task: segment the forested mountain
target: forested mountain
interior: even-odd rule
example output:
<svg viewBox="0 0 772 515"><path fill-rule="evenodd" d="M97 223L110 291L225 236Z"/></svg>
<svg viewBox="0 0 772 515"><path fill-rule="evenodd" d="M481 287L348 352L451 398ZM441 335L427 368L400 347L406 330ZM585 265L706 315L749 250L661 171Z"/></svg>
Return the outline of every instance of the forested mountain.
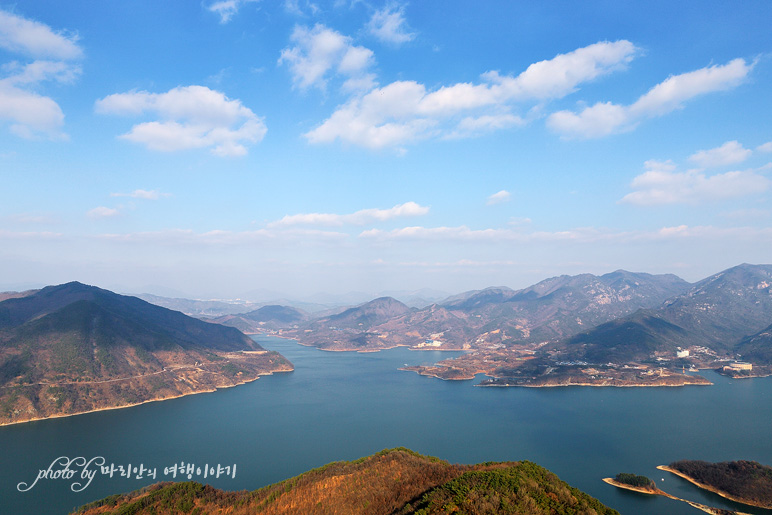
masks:
<svg viewBox="0 0 772 515"><path fill-rule="evenodd" d="M565 347L591 360L609 360L623 358L633 360L651 356L656 352L674 353L677 347L703 346L720 354L739 353L758 362L772 363L772 351L770 347L769 327L772 322L772 265L756 265L742 264L709 277L697 283L685 293L668 300L658 309L641 311L599 326L568 340Z"/></svg>
<svg viewBox="0 0 772 515"><path fill-rule="evenodd" d="M291 364L278 354L266 352L251 339L236 329L209 323L146 302L135 297L124 296L92 286L73 282L44 288L30 295L0 301L0 424L128 405L212 389L256 379L260 373L291 369Z"/></svg>

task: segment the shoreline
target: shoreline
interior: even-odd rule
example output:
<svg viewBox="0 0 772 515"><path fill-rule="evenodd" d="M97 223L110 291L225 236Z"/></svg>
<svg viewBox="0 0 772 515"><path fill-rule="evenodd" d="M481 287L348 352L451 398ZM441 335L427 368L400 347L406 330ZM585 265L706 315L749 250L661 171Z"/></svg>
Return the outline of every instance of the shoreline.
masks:
<svg viewBox="0 0 772 515"><path fill-rule="evenodd" d="M612 478L602 478L603 481L615 487L648 495L659 495L674 500L684 502L697 509L713 515L721 515L729 513L736 515L750 515L744 513L720 508L716 508L692 501L680 498L661 490L655 486L651 489L648 489L625 484L619 482Z"/></svg>
<svg viewBox="0 0 772 515"><path fill-rule="evenodd" d="M90 413L129 408L155 402L162 402L168 400L176 399L197 394L212 393L218 390L236 387L256 381L263 376L273 375L275 373L285 373L294 371L294 367L289 370L278 370L267 372L258 373L256 377L233 384L229 385L217 386L212 389L208 389L197 391L156 399L149 399L141 402L117 406L104 407L75 413L57 414L45 417L40 417L17 421L7 422L1 422L0 427L8 426L46 420L71 417Z"/></svg>
<svg viewBox="0 0 772 515"><path fill-rule="evenodd" d="M641 487L638 487L619 482L612 478L603 478L602 480L608 484L619 488L633 491L649 495L661 495L665 497L677 500L682 500L674 496L655 487L653 489L649 489Z"/></svg>
<svg viewBox="0 0 772 515"><path fill-rule="evenodd" d="M520 385L516 384L507 384L503 385L499 384L478 384L473 386L486 387L503 387L544 388L561 387L582 386L597 387L632 388L655 387L674 387L697 386L712 386L714 383L692 383L670 384L605 384L583 383L567 383L565 384L550 384L538 385L524 384Z"/></svg>
<svg viewBox="0 0 772 515"><path fill-rule="evenodd" d="M766 509L772 509L772 504L765 505L757 502L737 497L706 484L702 483L691 477L675 469L665 465L656 466L657 469L669 472L688 481L701 489L709 491L729 500L750 506Z"/></svg>

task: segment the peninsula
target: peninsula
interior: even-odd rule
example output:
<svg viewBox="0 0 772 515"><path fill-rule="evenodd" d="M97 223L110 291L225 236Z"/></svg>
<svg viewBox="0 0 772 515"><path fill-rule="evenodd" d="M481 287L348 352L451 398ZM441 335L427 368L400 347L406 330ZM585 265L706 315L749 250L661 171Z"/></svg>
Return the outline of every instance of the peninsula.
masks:
<svg viewBox="0 0 772 515"><path fill-rule="evenodd" d="M102 410L121 408L244 384L266 374L293 370L292 364L278 353L267 351L237 329L204 322L132 297L73 282L7 298L0 303L0 425L4 425Z"/></svg>
<svg viewBox="0 0 772 515"><path fill-rule="evenodd" d="M683 460L672 463L668 466L658 466L657 468L674 474L687 480L699 487L736 502L772 510L772 468L752 461L738 461L715 463L700 461Z"/></svg>
<svg viewBox="0 0 772 515"><path fill-rule="evenodd" d="M632 476L632 474L620 474L615 478L604 478L603 481L615 487L628 490L647 495L659 495L671 499L684 502L695 508L712 515L749 515L744 513L709 506L699 503L674 496L660 489L650 480L648 484L631 484L623 480L620 476ZM634 476L637 477L644 477L642 476Z"/></svg>

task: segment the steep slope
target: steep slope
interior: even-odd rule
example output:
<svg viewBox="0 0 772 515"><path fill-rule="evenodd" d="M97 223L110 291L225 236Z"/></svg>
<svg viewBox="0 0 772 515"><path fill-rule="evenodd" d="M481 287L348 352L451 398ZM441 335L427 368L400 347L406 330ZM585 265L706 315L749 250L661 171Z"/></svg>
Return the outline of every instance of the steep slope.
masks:
<svg viewBox="0 0 772 515"><path fill-rule="evenodd" d="M652 357L655 351L675 354L677 347L703 346L721 355L731 355L737 352L751 355L764 362L769 362L770 353L763 331L772 323L772 265L752 265L744 264L726 270L698 282L687 292L667 301L658 309L634 314L594 328L567 341L565 346L576 355L591 357L595 360L618 358L632 360Z"/></svg>
<svg viewBox="0 0 772 515"><path fill-rule="evenodd" d="M736 352L740 355L743 360L761 364L772 364L772 324L761 331L755 334L742 339L736 347Z"/></svg>
<svg viewBox="0 0 772 515"><path fill-rule="evenodd" d="M236 329L203 322L131 297L74 282L45 288L27 297L10 299L0 302L0 424L129 405L229 386L256 379L261 374L291 369L291 364L277 353L269 353Z"/></svg>
<svg viewBox="0 0 772 515"><path fill-rule="evenodd" d="M392 347L397 344L389 340L389 335L378 330L378 326L395 319L401 319L414 311L404 304L390 297L381 297L355 307L347 309L339 313L313 320L301 325L296 329L283 332L294 337L301 343L314 346L328 350L371 350Z"/></svg>
<svg viewBox="0 0 772 515"><path fill-rule="evenodd" d="M568 485L547 470L527 461L470 465L452 465L439 459L420 455L404 448L384 451L352 462L335 462L274 485L251 492L225 492L196 483L164 483L122 496L114 496L85 506L76 512L85 515L129 513L135 514L166 513L175 509L202 514L261 514L268 515L308 513L320 514L422 514L427 515L436 513L523 514L534 515L560 513L609 515L618 514L595 499Z"/></svg>
<svg viewBox="0 0 772 515"><path fill-rule="evenodd" d="M672 275L654 275L628 272L620 270L600 277L589 274L551 278L519 291L497 289L492 292L483 291L455 307L484 322L482 331L501 329L513 339L528 342L541 342L572 335L602 323L633 312L638 309L658 306L666 299L687 290L689 284Z"/></svg>
<svg viewBox="0 0 772 515"><path fill-rule="evenodd" d="M381 297L358 306L346 310L341 313L327 317L317 322L321 324L331 324L343 328L361 328L365 330L399 316L405 315L411 311L409 307L393 298L389 297Z"/></svg>

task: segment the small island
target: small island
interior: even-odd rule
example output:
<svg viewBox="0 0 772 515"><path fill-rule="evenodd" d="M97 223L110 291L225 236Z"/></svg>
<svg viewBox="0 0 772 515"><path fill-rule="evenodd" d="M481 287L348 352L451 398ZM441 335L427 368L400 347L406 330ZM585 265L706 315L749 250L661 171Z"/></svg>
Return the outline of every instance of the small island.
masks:
<svg viewBox="0 0 772 515"><path fill-rule="evenodd" d="M658 469L665 470L685 479L701 488L715 493L733 501L749 505L768 509L772 509L772 467L766 466L753 461L736 461L716 463L701 461L682 460L672 463L668 466L659 466Z"/></svg>

